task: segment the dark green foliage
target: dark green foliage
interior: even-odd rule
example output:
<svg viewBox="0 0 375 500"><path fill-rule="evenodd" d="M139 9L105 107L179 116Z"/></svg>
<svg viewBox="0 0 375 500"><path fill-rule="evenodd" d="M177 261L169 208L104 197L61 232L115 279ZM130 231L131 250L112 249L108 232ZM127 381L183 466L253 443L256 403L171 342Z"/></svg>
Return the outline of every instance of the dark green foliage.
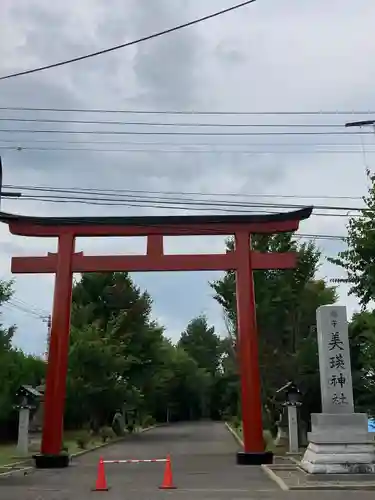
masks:
<svg viewBox="0 0 375 500"><path fill-rule="evenodd" d="M0 390L0 438L4 439L15 436L17 429L17 413L13 408L15 401L15 395L20 386L24 384L35 385L40 384L45 374L45 364L43 360L30 355L26 355L21 351L12 347L12 340L16 330L16 326L6 329L0 323L0 379L1 383ZM12 286L12 282L0 282L0 307L8 301L13 295Z"/></svg>
<svg viewBox="0 0 375 500"><path fill-rule="evenodd" d="M201 417L204 408L209 412L211 380L218 368L220 353L220 342L204 318L198 318L190 323L179 345L174 347L163 335L163 329L151 319L152 300L146 292L142 292L136 287L127 273L86 274L75 284L73 292L73 306L65 423L67 427L79 427L88 422L95 431L104 425L110 425L114 414L119 408L126 416L126 428L131 431L144 420L144 415L161 420L175 420ZM196 339L201 336L198 350L188 343L192 335ZM210 347L203 358L205 347Z"/></svg>
<svg viewBox="0 0 375 500"><path fill-rule="evenodd" d="M375 261L374 257L375 247L375 219L374 215L375 205L375 175L368 170L367 175L370 184L367 196L363 197L365 207L360 214L360 216L351 217L347 228L348 230L347 247L344 251L340 252L337 258L328 258L329 261L342 267L346 270L348 276L348 280L351 284L350 293L357 296L364 309L375 296Z"/></svg>
<svg viewBox="0 0 375 500"><path fill-rule="evenodd" d="M336 293L334 287L327 287L324 282L315 279L321 252L312 243L299 245L293 241L290 234L273 235L254 235L252 243L254 249L264 252L276 252L297 251L298 263L296 269L283 271L279 270L256 272L254 278L262 386L262 395L264 410L264 423L268 428L272 426L277 416L278 409L274 404L275 391L289 380L293 379L300 384L305 393L305 411L309 412L320 404L320 394L316 337L315 331L316 319L316 308L321 305L335 303ZM229 271L222 279L210 284L215 292L214 298L222 305L227 322L228 333L232 341L232 355L228 349L228 356L235 356L237 339L235 274ZM233 381L237 363L232 361L230 369L233 375L228 379ZM228 250L233 248L233 240L228 240ZM229 406L233 415L234 400ZM232 399L236 395L232 390Z"/></svg>

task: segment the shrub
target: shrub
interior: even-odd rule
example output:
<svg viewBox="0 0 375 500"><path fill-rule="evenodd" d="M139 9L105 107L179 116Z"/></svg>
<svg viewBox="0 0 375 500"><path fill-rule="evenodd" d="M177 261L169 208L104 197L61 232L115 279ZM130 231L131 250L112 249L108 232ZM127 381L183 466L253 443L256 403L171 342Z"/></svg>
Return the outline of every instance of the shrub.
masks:
<svg viewBox="0 0 375 500"><path fill-rule="evenodd" d="M68 452L69 450L68 446L64 441L62 444L61 451L64 452Z"/></svg>
<svg viewBox="0 0 375 500"><path fill-rule="evenodd" d="M230 412L228 411L224 411L221 416L221 420L223 421L230 422L232 420L232 416Z"/></svg>
<svg viewBox="0 0 375 500"><path fill-rule="evenodd" d="M79 435L76 438L76 442L79 448L79 449L83 450L86 449L88 444L89 444L91 437L89 432L85 431L81 431Z"/></svg>
<svg viewBox="0 0 375 500"><path fill-rule="evenodd" d="M146 428L155 425L156 421L155 418L150 415L148 415L143 419L142 426L142 427Z"/></svg>
<svg viewBox="0 0 375 500"><path fill-rule="evenodd" d="M129 433L133 433L133 432L135 429L135 424L133 422L129 422L128 424L127 422L126 428Z"/></svg>
<svg viewBox="0 0 375 500"><path fill-rule="evenodd" d="M238 429L241 427L242 423L242 420L237 416L235 416L230 419L230 423L233 428Z"/></svg>
<svg viewBox="0 0 375 500"><path fill-rule="evenodd" d="M114 438L115 436L115 434L112 428L110 427L104 427L100 429L99 434L103 443L105 443L109 440Z"/></svg>

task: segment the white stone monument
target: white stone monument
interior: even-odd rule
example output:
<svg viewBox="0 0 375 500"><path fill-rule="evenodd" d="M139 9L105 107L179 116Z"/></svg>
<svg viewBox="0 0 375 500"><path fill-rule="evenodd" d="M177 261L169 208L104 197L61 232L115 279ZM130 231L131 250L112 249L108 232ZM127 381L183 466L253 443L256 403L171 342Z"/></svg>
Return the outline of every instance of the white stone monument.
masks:
<svg viewBox="0 0 375 500"><path fill-rule="evenodd" d="M306 471L310 473L364 473L375 472L375 466L374 443L368 431L368 418L366 414L354 413L352 381L346 307L342 306L320 306L317 311L317 326L322 405L322 413L311 415L312 430L308 435L309 444L300 465Z"/></svg>

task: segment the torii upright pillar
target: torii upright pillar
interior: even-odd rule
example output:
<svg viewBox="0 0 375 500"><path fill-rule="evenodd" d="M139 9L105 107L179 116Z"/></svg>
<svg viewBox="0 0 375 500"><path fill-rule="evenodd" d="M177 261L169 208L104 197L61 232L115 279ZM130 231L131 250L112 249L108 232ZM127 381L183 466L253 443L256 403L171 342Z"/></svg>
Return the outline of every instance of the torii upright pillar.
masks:
<svg viewBox="0 0 375 500"><path fill-rule="evenodd" d="M235 233L235 240L236 252L239 263L236 273L237 321L238 335L238 346L241 380L241 395L243 430L244 452L237 453L237 463L242 464L259 463L259 452L264 456L263 462L272 462L273 458L272 454L267 454L264 449L262 417L261 386L258 352L258 339L256 323L256 310L253 277L252 254L249 250L251 243L251 236L248 232Z"/></svg>
<svg viewBox="0 0 375 500"><path fill-rule="evenodd" d="M266 215L139 217L42 218L0 213L0 221L9 225L10 232L16 235L58 238L58 253L39 257L13 257L11 270L15 273L55 273L55 289L46 386L44 420L41 454L35 456L36 466L45 468L62 467L69 465L69 457L61 452L69 343L72 282L72 273L123 271L163 271L236 270L239 352L241 383L244 450L237 454L237 464L259 464L272 462L272 455L264 450L262 422L261 386L260 381L253 274L253 270L286 269L296 266L296 256L293 252L281 253L261 253L251 249L251 233L267 234L296 231L300 221L309 217L313 209L307 208L296 212ZM147 255L117 256L89 256L74 252L75 237L99 237L104 236L147 236ZM163 250L163 236L200 235L229 235L235 235L235 249L225 254L166 255Z"/></svg>

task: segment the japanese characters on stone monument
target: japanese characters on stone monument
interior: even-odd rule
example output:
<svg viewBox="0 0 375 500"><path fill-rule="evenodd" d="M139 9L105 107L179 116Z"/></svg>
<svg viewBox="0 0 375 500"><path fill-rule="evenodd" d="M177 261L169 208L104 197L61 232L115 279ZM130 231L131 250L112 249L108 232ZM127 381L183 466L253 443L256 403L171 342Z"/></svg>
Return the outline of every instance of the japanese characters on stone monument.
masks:
<svg viewBox="0 0 375 500"><path fill-rule="evenodd" d="M309 445L300 463L300 467L310 473L317 474L321 473L336 474L375 473L375 465L374 445L368 431L367 414L354 412L349 340L346 311L345 306L320 306L317 311L317 334L318 342L322 405L322 413L311 414L311 431L308 435Z"/></svg>
<svg viewBox="0 0 375 500"><path fill-rule="evenodd" d="M322 413L332 414L353 413L354 409L350 355L346 309L344 306L322 306L317 311L317 327L319 358L322 405Z"/></svg>

